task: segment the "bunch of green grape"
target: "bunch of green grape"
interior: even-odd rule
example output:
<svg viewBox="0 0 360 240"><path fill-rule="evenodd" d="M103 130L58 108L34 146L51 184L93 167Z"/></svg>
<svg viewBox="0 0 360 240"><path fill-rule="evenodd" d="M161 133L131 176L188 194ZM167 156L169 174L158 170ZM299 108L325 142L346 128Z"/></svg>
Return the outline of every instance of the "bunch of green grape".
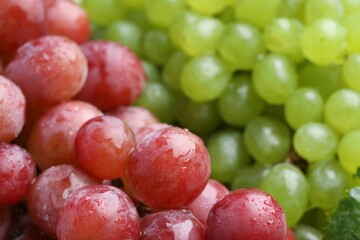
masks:
<svg viewBox="0 0 360 240"><path fill-rule="evenodd" d="M212 177L233 188L252 187L260 188L274 196L284 209L289 226L299 230L299 235L307 231L320 239L325 216L336 207L349 188L360 183L354 176L360 165L360 1L356 0L109 0L83 0L79 3L86 9L93 24L93 38L115 41L127 46L141 57L148 79L146 88L135 104L147 108L163 122L180 125L201 136L206 141L212 160Z"/></svg>

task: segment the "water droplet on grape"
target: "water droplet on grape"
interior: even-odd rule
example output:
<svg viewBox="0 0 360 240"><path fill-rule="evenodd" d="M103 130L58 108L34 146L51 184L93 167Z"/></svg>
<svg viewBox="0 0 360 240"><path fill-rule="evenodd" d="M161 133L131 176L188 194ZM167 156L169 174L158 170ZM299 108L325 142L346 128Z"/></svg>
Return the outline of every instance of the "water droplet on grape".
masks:
<svg viewBox="0 0 360 240"><path fill-rule="evenodd" d="M268 227L272 228L274 225L274 220L270 219L267 221L267 223Z"/></svg>

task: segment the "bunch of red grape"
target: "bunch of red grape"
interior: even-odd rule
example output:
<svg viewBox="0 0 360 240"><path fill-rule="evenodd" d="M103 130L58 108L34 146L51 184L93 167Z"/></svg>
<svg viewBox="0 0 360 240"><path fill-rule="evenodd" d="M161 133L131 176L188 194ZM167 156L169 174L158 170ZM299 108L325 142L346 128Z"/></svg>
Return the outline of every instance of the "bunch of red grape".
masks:
<svg viewBox="0 0 360 240"><path fill-rule="evenodd" d="M230 191L221 183L210 178L211 170L210 154L203 139L186 129L161 122L146 108L131 106L143 92L149 73L144 71L143 64L134 50L114 42L102 40L90 40L90 22L86 12L76 3L66 0L0 0L0 54L1 58L0 99L0 239L36 240L43 239L76 240L125 239L247 239L271 239L275 240L294 239L288 228L283 210L272 196L256 188L246 188ZM218 68L216 59L210 56L206 61ZM93 8L102 1L89 1ZM160 54L152 61L163 61ZM97 19L96 13L92 12L91 17ZM202 95L199 91L199 97L206 97L207 93ZM152 54L149 45L146 51ZM222 69L214 69L222 74ZM154 88L152 94L160 90ZM188 82L188 91L192 91Z"/></svg>

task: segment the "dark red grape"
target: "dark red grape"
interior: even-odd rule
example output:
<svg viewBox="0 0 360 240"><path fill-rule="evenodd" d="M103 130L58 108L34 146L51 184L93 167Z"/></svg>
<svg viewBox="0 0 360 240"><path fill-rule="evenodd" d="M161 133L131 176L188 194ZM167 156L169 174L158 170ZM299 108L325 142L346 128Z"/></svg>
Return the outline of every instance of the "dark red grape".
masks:
<svg viewBox="0 0 360 240"><path fill-rule="evenodd" d="M78 130L85 122L94 117L102 115L102 113L94 106L88 103L80 101L70 101L55 106L53 107L40 117L34 125L31 132L28 145L29 152L30 152L39 168L43 170L55 165L67 164L68 163L76 164L76 157L74 147L74 140Z"/></svg>
<svg viewBox="0 0 360 240"><path fill-rule="evenodd" d="M34 226L33 226L24 230L24 232L18 237L13 240L52 240L55 238L50 237L41 231L41 230Z"/></svg>
<svg viewBox="0 0 360 240"><path fill-rule="evenodd" d="M1 143L0 146L0 204L14 204L21 200L27 193L30 188L32 180L36 177L36 171L35 164L30 155L26 150L14 144Z"/></svg>
<svg viewBox="0 0 360 240"><path fill-rule="evenodd" d="M77 160L83 168L93 175L101 179L114 179L122 177L125 175L126 165L132 151L136 143L134 134L128 125L118 118L111 116L98 116L87 121L78 131L75 140L75 149Z"/></svg>
<svg viewBox="0 0 360 240"><path fill-rule="evenodd" d="M0 239L6 239L6 238L8 235L10 228L12 219L11 214L11 207L3 205L4 206L0 205Z"/></svg>
<svg viewBox="0 0 360 240"><path fill-rule="evenodd" d="M1 97L0 106L0 142L10 142L16 138L19 134L24 126L25 120L25 108L26 110L25 102L25 98L22 92L18 86L8 79L0 75L0 93Z"/></svg>
<svg viewBox="0 0 360 240"><path fill-rule="evenodd" d="M56 236L56 222L60 208L63 206L66 199L70 194L82 186L89 185L99 184L100 181L90 176L86 173L70 165L59 165L47 169L40 174L32 185L27 195L28 213L32 221L43 231L51 236Z"/></svg>
<svg viewBox="0 0 360 240"><path fill-rule="evenodd" d="M88 61L89 73L84 87L77 96L77 99L86 101L91 103L98 107L101 110L105 111L113 109L120 106L130 105L140 94L146 82L145 74L139 58L129 49L121 45L114 42L102 41L91 41L84 44L81 47Z"/></svg>
<svg viewBox="0 0 360 240"><path fill-rule="evenodd" d="M235 240L262 240L266 239L277 240L284 240L287 233L287 226L284 212L274 198L259 189L242 189L236 190L225 195L214 205L209 214L207 222L206 233L206 240L227 240L231 239Z"/></svg>
<svg viewBox="0 0 360 240"><path fill-rule="evenodd" d="M76 42L80 44L88 41L90 34L90 23L88 17L86 13L80 6L75 3L71 1L65 0L45 0L46 12L46 18L47 30L49 35L60 35L65 36Z"/></svg>
<svg viewBox="0 0 360 240"><path fill-rule="evenodd" d="M229 192L229 191L224 185L219 182L215 180L210 179L207 184L205 188L202 192L188 207L188 208L195 217L204 225L206 225L207 221L208 215L212 207L218 200L221 197L225 194Z"/></svg>
<svg viewBox="0 0 360 240"><path fill-rule="evenodd" d="M210 172L210 157L202 139L187 130L176 127L168 127L153 132L145 136L138 144L132 153L128 163L127 171L131 187L135 197L146 205L154 209L158 209L179 208L188 206L202 191L205 187L209 178Z"/></svg>
<svg viewBox="0 0 360 240"><path fill-rule="evenodd" d="M57 236L59 240L116 240L120 239L137 240L140 235L140 223L138 214L134 205L128 196L124 192L117 188L111 186L101 185L94 185L90 186L85 186L79 189L69 196L65 202L64 206L60 210L56 228Z"/></svg>
<svg viewBox="0 0 360 240"><path fill-rule="evenodd" d="M77 44L66 37L49 35L29 41L20 47L7 67L5 71L5 75L19 86L23 92L29 105L36 108L47 107L70 99L79 92L84 85L87 74L87 60Z"/></svg>
<svg viewBox="0 0 360 240"><path fill-rule="evenodd" d="M41 1L37 0L1 0L0 15L0 53L6 62L8 62L16 49L29 40L42 36L46 33L45 22L44 6Z"/></svg>
<svg viewBox="0 0 360 240"><path fill-rule="evenodd" d="M205 239L205 231L203 225L193 216L189 212L182 210L166 210L154 213L147 215L141 219L141 236L138 240L151 240L158 239L175 240L179 239L184 240L200 240Z"/></svg>

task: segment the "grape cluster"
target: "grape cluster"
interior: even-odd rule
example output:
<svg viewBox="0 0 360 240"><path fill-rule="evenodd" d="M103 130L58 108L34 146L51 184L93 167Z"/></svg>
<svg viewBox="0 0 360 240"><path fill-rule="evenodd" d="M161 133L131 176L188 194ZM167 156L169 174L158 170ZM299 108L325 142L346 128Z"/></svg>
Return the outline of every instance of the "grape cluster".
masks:
<svg viewBox="0 0 360 240"><path fill-rule="evenodd" d="M336 209L351 187L359 185L360 150L357 146L360 142L360 0L56 0L0 0L0 93L0 239L57 239L61 240L102 239L247 239L291 240L296 239L322 239L327 217Z"/></svg>

